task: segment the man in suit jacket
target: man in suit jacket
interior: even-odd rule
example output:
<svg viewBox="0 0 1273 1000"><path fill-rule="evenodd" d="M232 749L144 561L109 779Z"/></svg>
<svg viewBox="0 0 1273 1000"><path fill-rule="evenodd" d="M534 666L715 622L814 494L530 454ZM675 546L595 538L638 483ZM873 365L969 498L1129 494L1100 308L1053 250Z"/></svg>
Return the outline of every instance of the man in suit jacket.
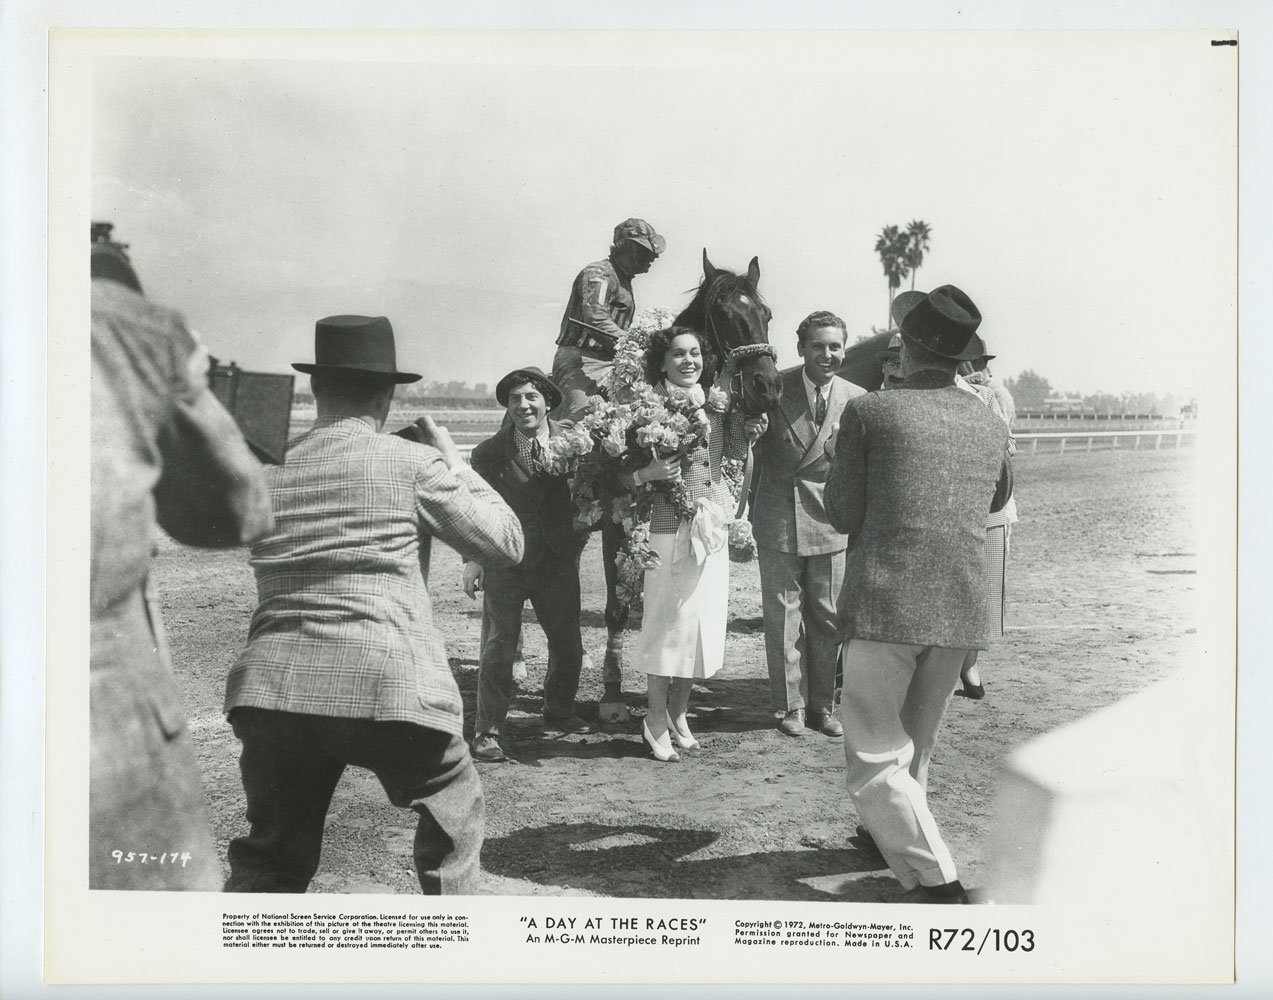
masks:
<svg viewBox="0 0 1273 1000"><path fill-rule="evenodd" d="M833 313L818 310L802 320L796 332L803 363L782 373L783 397L778 412L758 422L768 427L755 445L758 470L751 511L760 572L771 707L781 719L778 729L789 736L802 736L806 727L836 738L844 732L832 708L839 644L836 632L836 602L842 585L846 536L829 523L823 498L830 463L825 448L846 403L865 390L836 376L844 355L847 334L844 322Z"/></svg>
<svg viewBox="0 0 1273 1000"><path fill-rule="evenodd" d="M250 549L260 597L247 644L229 675L225 707L242 747L240 764L251 831L230 843L228 891L304 892L318 867L327 810L339 777L348 764L375 772L392 803L420 814L412 856L425 894L468 894L476 890L485 817L480 783L462 736L462 701L432 616L427 583L432 538L489 565L514 565L524 553L521 527L511 509L465 464L446 431L426 416L414 426L416 441L382 433L396 384L421 378L397 370L392 327L385 317L333 316L316 323L314 364L295 364L296 369L310 374L318 415L313 428L291 444L284 464L268 475L277 528Z"/></svg>
<svg viewBox="0 0 1273 1000"><path fill-rule="evenodd" d="M220 884L220 868L208 820L200 775L149 572L157 524L182 544L212 547L241 546L269 530L272 523L264 475L231 417L211 393L207 383L208 355L175 312L147 301L122 245L109 240L109 224L91 246L91 520L90 775L89 886L94 889L215 890Z"/></svg>
<svg viewBox="0 0 1273 1000"><path fill-rule="evenodd" d="M936 734L968 649L986 649L988 636L983 556L986 513L1003 506L1011 489L1006 426L975 397L954 385L956 363L986 353L977 331L981 315L966 294L949 284L932 291L908 311L901 323L903 384L897 389L860 396L844 407L825 496L831 524L850 536L839 613L843 652L843 705L848 789L863 824L905 889L904 901L966 902L955 866L926 802L926 773Z"/></svg>
<svg viewBox="0 0 1273 1000"><path fill-rule="evenodd" d="M481 587L486 626L480 655L479 688L472 754L478 761L503 761L507 754L498 742L514 687L512 671L525 601L529 599L548 641L548 665L544 688L543 716L547 726L567 733L587 733L592 728L574 713L583 652L580 625L579 551L586 536L575 531L573 503L566 474L547 469L549 441L566 426L548 418L546 413L560 404L562 397L555 384L536 367L513 370L501 379L496 388L496 399L507 408L509 419L497 434L476 446L470 458L473 469L495 488L518 516L525 539L525 555L518 566L486 566L477 560L466 563L463 586L471 598Z"/></svg>

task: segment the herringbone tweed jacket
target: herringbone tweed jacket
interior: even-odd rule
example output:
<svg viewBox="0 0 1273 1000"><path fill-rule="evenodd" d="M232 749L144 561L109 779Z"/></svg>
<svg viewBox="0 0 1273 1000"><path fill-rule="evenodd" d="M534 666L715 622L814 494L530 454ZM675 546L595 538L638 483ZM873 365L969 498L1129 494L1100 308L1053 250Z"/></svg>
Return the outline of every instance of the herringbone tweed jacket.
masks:
<svg viewBox="0 0 1273 1000"><path fill-rule="evenodd" d="M409 722L460 736L463 706L440 633L434 626L427 582L431 543L434 537L485 566L515 566L523 556L523 535L516 515L490 486L469 467L449 469L437 448L378 432L360 418L323 418L290 446L284 465L267 471L276 529L250 548L260 601L250 625L248 642L228 678L225 710L246 706L308 714Z"/></svg>
<svg viewBox="0 0 1273 1000"><path fill-rule="evenodd" d="M843 413L826 491L827 510L834 527L849 534L844 581L838 608L841 638L968 649L988 648L988 627L985 594L984 545L987 513L1004 505L1011 490L1011 469L1007 453L1007 426L974 395L956 387L950 374L923 370L910 377L902 388L859 396L848 403Z"/></svg>

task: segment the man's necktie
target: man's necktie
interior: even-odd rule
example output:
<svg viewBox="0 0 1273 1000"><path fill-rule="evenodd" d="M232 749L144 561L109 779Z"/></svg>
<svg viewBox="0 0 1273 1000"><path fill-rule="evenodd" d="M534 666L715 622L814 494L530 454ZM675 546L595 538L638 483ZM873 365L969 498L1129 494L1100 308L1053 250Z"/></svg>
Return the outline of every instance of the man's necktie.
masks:
<svg viewBox="0 0 1273 1000"><path fill-rule="evenodd" d="M823 393L821 386L815 386L816 399L815 402L815 422L818 428L821 427L826 417L827 409L827 401Z"/></svg>
<svg viewBox="0 0 1273 1000"><path fill-rule="evenodd" d="M530 449L531 465L532 471L537 472L543 471L544 467L544 450L538 438L532 438L530 445Z"/></svg>

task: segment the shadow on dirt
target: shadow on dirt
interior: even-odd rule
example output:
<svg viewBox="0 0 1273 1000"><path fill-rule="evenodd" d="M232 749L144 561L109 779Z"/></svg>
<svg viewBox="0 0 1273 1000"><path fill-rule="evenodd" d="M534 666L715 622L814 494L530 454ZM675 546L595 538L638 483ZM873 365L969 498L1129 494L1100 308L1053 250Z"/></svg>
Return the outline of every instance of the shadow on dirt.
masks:
<svg viewBox="0 0 1273 1000"><path fill-rule="evenodd" d="M715 831L671 828L651 825L615 826L587 822L555 824L486 840L482 852L482 867L491 873L546 885L583 889L606 896L627 897L784 900L843 902L879 902L896 893L897 883L886 871L875 875L883 866L874 852L849 849L778 850L729 857L689 858L720 839Z"/></svg>
<svg viewBox="0 0 1273 1000"><path fill-rule="evenodd" d="M774 728L776 723L769 708L769 682L767 678L729 676L728 663L725 669L709 679L695 682L690 704L691 724L697 732L741 733Z"/></svg>
<svg viewBox="0 0 1273 1000"><path fill-rule="evenodd" d="M774 728L776 723L768 707L770 682L763 678L729 677L728 668L710 679L695 681L689 709L689 722L696 734L728 733L737 734ZM599 707L595 698L576 702L577 715L598 727L597 737L612 737L624 743L633 739L640 745L640 722L646 711L645 692L624 691L624 701L630 713L630 722L613 726L599 724ZM532 681L516 689L509 705L511 730L519 736L541 727L538 718L543 709L543 685ZM479 670L475 660L452 657L449 662L463 699L467 736L471 736L476 705ZM619 749L609 754L603 750L595 750L578 756L630 756L631 752ZM552 756L566 756L570 753L557 753ZM529 718L517 719L519 713Z"/></svg>
<svg viewBox="0 0 1273 1000"><path fill-rule="evenodd" d="M752 634L763 632L764 624L762 616L746 617L734 617L727 622L727 632L731 633Z"/></svg>

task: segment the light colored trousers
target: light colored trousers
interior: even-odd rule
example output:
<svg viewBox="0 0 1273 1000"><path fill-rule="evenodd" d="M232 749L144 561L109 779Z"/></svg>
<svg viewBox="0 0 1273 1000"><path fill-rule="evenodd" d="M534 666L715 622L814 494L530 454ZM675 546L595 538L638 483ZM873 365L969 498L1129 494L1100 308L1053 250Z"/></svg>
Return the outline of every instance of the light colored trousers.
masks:
<svg viewBox="0 0 1273 1000"><path fill-rule="evenodd" d="M844 644L842 709L847 767L847 788L863 825L870 831L887 863L906 890L921 884L932 886L957 880L956 867L926 801L927 771L939 727L956 684L967 650L853 639Z"/></svg>
<svg viewBox="0 0 1273 1000"><path fill-rule="evenodd" d="M772 710L779 714L806 707L811 712L828 713L832 712L838 651L836 603L843 583L846 551L812 556L803 556L758 546L757 555L761 583L766 653Z"/></svg>

